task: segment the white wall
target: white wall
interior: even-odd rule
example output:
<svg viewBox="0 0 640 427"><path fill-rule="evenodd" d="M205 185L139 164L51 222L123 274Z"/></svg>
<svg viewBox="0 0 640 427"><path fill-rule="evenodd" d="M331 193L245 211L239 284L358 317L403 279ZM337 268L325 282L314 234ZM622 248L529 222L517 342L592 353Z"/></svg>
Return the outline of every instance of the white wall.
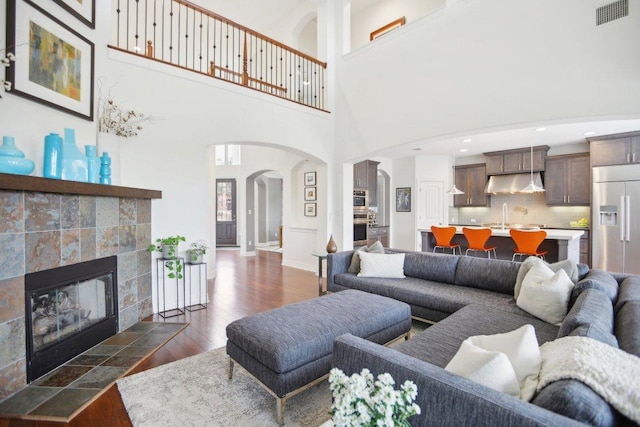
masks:
<svg viewBox="0 0 640 427"><path fill-rule="evenodd" d="M337 143L344 147L340 153L343 159L353 159L375 154L378 150L410 142L438 140L448 135L491 129L496 130L533 123L559 123L591 119L640 117L640 52L634 44L640 37L640 14L631 12L629 16L599 27L595 27L595 8L603 3L598 0L534 1L475 0L457 3L429 16L410 23L401 29L344 57L338 72L340 113L337 117Z"/></svg>
<svg viewBox="0 0 640 427"><path fill-rule="evenodd" d="M369 43L371 33L397 19L405 17L407 23L411 22L429 13L445 4L445 0L352 0L351 12L351 49L355 50Z"/></svg>

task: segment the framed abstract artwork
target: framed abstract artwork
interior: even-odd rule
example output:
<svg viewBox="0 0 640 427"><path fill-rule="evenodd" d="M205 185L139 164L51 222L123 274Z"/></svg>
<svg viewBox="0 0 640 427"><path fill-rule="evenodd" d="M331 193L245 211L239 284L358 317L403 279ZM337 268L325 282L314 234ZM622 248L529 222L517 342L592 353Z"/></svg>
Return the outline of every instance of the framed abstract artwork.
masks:
<svg viewBox="0 0 640 427"><path fill-rule="evenodd" d="M305 190L304 199L306 201L316 201L317 199L316 187L307 187L303 190Z"/></svg>
<svg viewBox="0 0 640 427"><path fill-rule="evenodd" d="M54 0L54 2L61 6L61 7L74 16L90 28L95 28L95 0Z"/></svg>
<svg viewBox="0 0 640 427"><path fill-rule="evenodd" d="M7 78L12 84L11 93L88 120L93 120L94 44L31 1L27 0L7 0L7 50L15 54L15 63L7 69Z"/></svg>
<svg viewBox="0 0 640 427"><path fill-rule="evenodd" d="M315 171L313 172L305 172L304 175L304 185L307 186L315 186L316 184L316 173Z"/></svg>

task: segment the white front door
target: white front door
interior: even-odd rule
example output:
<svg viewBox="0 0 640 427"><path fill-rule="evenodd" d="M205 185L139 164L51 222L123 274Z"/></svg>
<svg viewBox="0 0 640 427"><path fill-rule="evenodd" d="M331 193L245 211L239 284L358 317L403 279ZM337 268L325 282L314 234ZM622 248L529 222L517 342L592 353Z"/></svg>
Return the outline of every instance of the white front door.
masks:
<svg viewBox="0 0 640 427"><path fill-rule="evenodd" d="M420 181L419 183L417 203L418 229L428 229L433 225L443 225L445 220L444 203L444 183L441 181Z"/></svg>

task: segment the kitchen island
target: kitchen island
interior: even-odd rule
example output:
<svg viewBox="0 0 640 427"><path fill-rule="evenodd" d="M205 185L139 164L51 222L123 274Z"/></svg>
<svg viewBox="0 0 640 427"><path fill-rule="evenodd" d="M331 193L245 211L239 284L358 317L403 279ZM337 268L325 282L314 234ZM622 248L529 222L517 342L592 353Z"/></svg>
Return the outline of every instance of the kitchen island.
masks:
<svg viewBox="0 0 640 427"><path fill-rule="evenodd" d="M547 236L540 246L540 250L547 250L548 252L545 256L546 261L551 262L568 259L572 260L578 263L580 258L580 238L585 232L580 229L573 230L563 229L543 229L547 232ZM492 228L492 234L485 246L496 246L497 258L512 260L515 244L509 233L509 229ZM435 239L430 229L419 229L422 239L422 251L428 252L432 252L435 244ZM451 242L460 244L463 255L468 247L467 240L463 234L461 226L456 226L456 233ZM479 252L475 254L481 256Z"/></svg>

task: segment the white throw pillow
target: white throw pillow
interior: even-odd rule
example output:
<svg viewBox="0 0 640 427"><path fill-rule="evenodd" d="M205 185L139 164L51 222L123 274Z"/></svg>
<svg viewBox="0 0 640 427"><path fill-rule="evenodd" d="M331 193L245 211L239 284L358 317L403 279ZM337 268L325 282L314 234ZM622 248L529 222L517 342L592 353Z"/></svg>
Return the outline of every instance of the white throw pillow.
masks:
<svg viewBox="0 0 640 427"><path fill-rule="evenodd" d="M526 401L530 401L534 394L538 383L538 376L541 366L541 357L534 327L528 324L508 333L489 335L472 336L465 340L456 354L448 364L445 369ZM486 353L503 355L500 359L495 356L489 357ZM504 364L504 360L508 361L508 366ZM512 382L515 381L515 389Z"/></svg>
<svg viewBox="0 0 640 427"><path fill-rule="evenodd" d="M405 254L380 254L365 252L360 252L360 266L361 268L358 277L399 278L405 278L404 271L404 262Z"/></svg>
<svg viewBox="0 0 640 427"><path fill-rule="evenodd" d="M578 269L576 263L571 260L563 260L550 264L539 258L534 256L530 256L522 262L519 268L514 289L514 299L518 299L523 279L532 267L537 264L543 264L549 267L554 273L562 269L566 272L574 284L578 282Z"/></svg>
<svg viewBox="0 0 640 427"><path fill-rule="evenodd" d="M564 270L560 269L555 273L548 267L541 263L533 265L524 278L519 295L516 301L517 306L531 314L547 322L554 324L559 324L563 320L567 313L570 296L572 290L575 285Z"/></svg>

